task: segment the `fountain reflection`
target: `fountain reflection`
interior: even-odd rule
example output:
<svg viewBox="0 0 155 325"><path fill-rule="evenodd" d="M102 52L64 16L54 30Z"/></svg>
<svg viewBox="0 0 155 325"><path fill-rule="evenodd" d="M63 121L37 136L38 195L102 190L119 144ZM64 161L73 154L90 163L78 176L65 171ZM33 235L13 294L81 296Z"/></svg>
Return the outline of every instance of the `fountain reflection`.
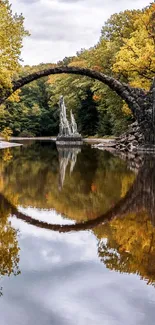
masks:
<svg viewBox="0 0 155 325"><path fill-rule="evenodd" d="M60 191L62 190L64 183L66 171L68 165L70 162L70 175L73 171L77 160L77 156L81 151L82 150L78 147L60 147L58 146L57 148L59 156L59 187L58 187Z"/></svg>

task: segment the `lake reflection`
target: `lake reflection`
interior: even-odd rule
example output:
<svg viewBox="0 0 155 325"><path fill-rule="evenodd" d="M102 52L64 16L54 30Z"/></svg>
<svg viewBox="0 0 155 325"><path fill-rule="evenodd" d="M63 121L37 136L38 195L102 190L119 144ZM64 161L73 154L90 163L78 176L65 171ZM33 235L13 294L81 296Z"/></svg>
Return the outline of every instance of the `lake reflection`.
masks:
<svg viewBox="0 0 155 325"><path fill-rule="evenodd" d="M0 168L1 177L0 184L0 208L1 212L0 227L0 254L1 296L0 301L1 325L24 324L88 324L128 324L153 324L155 314L154 310L155 294L154 290L155 276L155 159L147 156L135 170L131 170L129 164L108 152L102 152L86 146L80 149L76 148L62 150L58 149L51 143L32 142L22 147L1 151Z"/></svg>

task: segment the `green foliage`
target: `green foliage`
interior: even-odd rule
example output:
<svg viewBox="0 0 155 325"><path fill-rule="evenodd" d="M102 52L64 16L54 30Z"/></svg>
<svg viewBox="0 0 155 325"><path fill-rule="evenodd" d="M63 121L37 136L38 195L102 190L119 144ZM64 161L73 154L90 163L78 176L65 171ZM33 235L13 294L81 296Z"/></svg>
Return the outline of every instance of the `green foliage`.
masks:
<svg viewBox="0 0 155 325"><path fill-rule="evenodd" d="M34 134L31 132L27 130L23 130L19 135L19 137L34 137Z"/></svg>
<svg viewBox="0 0 155 325"><path fill-rule="evenodd" d="M81 100L81 104L77 112L77 120L79 128L79 132L86 136L87 135L94 135L97 133L99 120L99 116L96 103L94 102L91 90L88 90L87 92L87 96L85 99Z"/></svg>
<svg viewBox="0 0 155 325"><path fill-rule="evenodd" d="M49 87L47 83L47 78L43 78L28 85L22 88L20 94L19 93L20 100L19 102L15 101L13 102L8 100L5 105L1 106L0 113L0 128L9 127L12 129L14 135L18 136L26 132L26 134L33 134L33 136L52 135L56 135L58 132L59 119L58 117L59 113L57 108L51 107L49 101L50 96L48 91ZM26 75L29 71L28 67L24 67L21 75ZM49 67L48 63L47 65L39 65L37 68L41 70ZM36 70L36 67L33 69Z"/></svg>

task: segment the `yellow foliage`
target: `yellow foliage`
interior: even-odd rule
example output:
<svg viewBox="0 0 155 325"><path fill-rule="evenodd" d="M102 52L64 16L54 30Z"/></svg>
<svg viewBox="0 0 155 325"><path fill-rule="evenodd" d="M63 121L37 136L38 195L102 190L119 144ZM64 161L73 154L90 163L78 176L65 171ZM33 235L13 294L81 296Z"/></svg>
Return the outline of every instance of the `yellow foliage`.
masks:
<svg viewBox="0 0 155 325"><path fill-rule="evenodd" d="M2 159L3 159L4 162L9 162L13 157L11 153L9 148L8 148L4 150Z"/></svg>
<svg viewBox="0 0 155 325"><path fill-rule="evenodd" d="M9 101L14 102L20 102L20 96L19 96L21 92L20 88L19 90L18 90L11 95L8 99Z"/></svg>
<svg viewBox="0 0 155 325"><path fill-rule="evenodd" d="M146 89L150 89L150 84L154 75L155 71L155 2L149 7L142 11L136 13L134 23L135 27L135 31L131 33L130 38L123 38L124 44L120 49L116 56L116 61L113 66L113 71L116 72L125 74L129 79L131 85L137 87L141 87Z"/></svg>
<svg viewBox="0 0 155 325"><path fill-rule="evenodd" d="M61 79L60 78L60 75L56 74L54 75L50 75L48 78L47 84L48 83L49 84L53 84L57 82L57 80ZM61 78L64 79L67 77L66 74L61 74Z"/></svg>
<svg viewBox="0 0 155 325"><path fill-rule="evenodd" d="M10 213L9 209L2 204L1 203L0 212L0 275L3 276L7 275L10 276L12 272L15 276L16 275L20 273L18 264L19 262L19 249L17 237L17 231L12 227L10 222L8 219L8 217Z"/></svg>
<svg viewBox="0 0 155 325"><path fill-rule="evenodd" d="M125 115L130 116L132 115L132 113L128 105L126 105L128 104L124 102L122 107L122 111Z"/></svg>
<svg viewBox="0 0 155 325"><path fill-rule="evenodd" d="M121 197L124 197L130 188L133 183L135 179L135 174L126 174L122 179L122 186L121 193Z"/></svg>
<svg viewBox="0 0 155 325"><path fill-rule="evenodd" d="M76 59L78 60L74 60L70 63L69 64L68 66L72 67L72 66L76 67L80 67L83 68L81 67L86 68L88 64L88 62L87 61L83 59L82 60L78 59L80 60Z"/></svg>
<svg viewBox="0 0 155 325"><path fill-rule="evenodd" d="M1 136L7 141L9 141L11 136L13 132L9 127L6 127L6 129L5 127L1 133Z"/></svg>
<svg viewBox="0 0 155 325"><path fill-rule="evenodd" d="M2 92L4 89L11 88L11 80L16 72L17 72L20 66L19 63L19 59L21 52L22 44L22 40L24 36L29 34L24 30L23 23L24 20L22 15L12 14L11 6L8 0L3 0L5 1L0 1L0 91Z"/></svg>
<svg viewBox="0 0 155 325"><path fill-rule="evenodd" d="M0 105L0 117L3 117L5 113L5 108L6 108L4 104Z"/></svg>
<svg viewBox="0 0 155 325"><path fill-rule="evenodd" d="M141 209L141 211L134 213L130 213L125 216L114 219L108 224L96 228L95 232L99 238L107 238L107 242L105 245L102 240L99 244L99 255L101 259L105 264L109 268L120 272L133 273L139 274L141 278L146 279L148 284L153 283L151 284L155 285L155 262L154 264L155 256L155 230L151 223L145 210Z"/></svg>

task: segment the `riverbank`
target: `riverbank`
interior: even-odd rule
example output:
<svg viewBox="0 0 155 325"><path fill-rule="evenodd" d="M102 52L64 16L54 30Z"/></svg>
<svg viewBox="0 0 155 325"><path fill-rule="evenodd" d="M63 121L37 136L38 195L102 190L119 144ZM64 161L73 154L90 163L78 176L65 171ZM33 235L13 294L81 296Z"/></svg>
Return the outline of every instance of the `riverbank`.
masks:
<svg viewBox="0 0 155 325"><path fill-rule="evenodd" d="M115 141L115 139L113 138L83 138L83 140L85 143L94 144L99 144L101 143L107 145L111 143L114 143ZM10 140L13 141L20 141L33 140L50 141L56 141L56 137L52 136L54 137L11 137ZM4 142L2 137L1 139L0 137L0 142Z"/></svg>
<svg viewBox="0 0 155 325"><path fill-rule="evenodd" d="M24 144L19 142L22 141L27 141L31 140L35 141L51 141L55 142L56 141L56 137L12 137L11 136L10 141L18 141L16 142L11 142L3 141L2 137L1 139L0 137L0 149L2 149L14 147L23 145ZM84 138L82 142L87 143L91 145L100 149L103 148L114 148L115 144L115 139L93 138Z"/></svg>
<svg viewBox="0 0 155 325"><path fill-rule="evenodd" d="M47 140L48 141L49 140L56 141L56 137L16 137L12 136L14 137L10 137L11 142L13 140L18 141L23 140L21 141L26 140ZM4 142L3 141L3 138L0 137L0 141Z"/></svg>

